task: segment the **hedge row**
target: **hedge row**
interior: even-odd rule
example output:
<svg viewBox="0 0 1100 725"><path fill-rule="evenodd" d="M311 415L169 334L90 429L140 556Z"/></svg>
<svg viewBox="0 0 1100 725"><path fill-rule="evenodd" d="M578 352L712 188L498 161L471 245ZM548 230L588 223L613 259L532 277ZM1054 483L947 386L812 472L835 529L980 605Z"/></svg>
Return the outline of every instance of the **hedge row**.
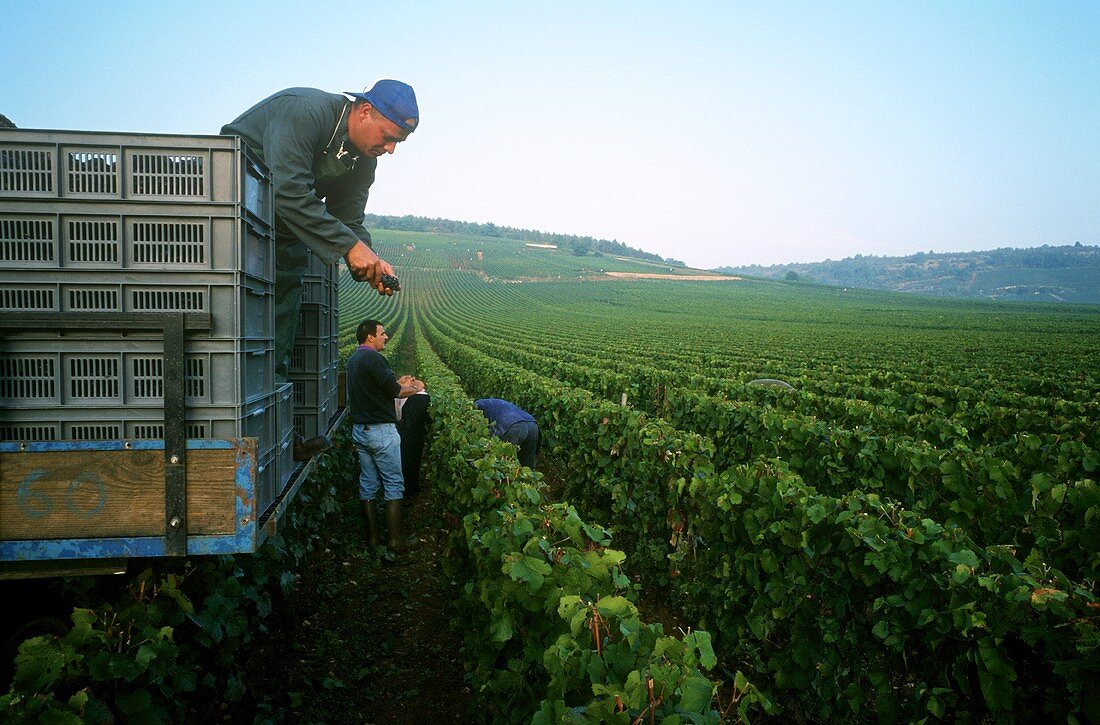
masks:
<svg viewBox="0 0 1100 725"><path fill-rule="evenodd" d="M1099 606L1089 584L1073 582L1033 553L1021 562L1009 546L979 547L962 528L939 523L871 492L856 490L839 495L820 493L779 461L761 458L719 473L710 440L675 429L666 422L486 355L425 325L432 343L450 368L466 380L471 394L510 398L533 413L545 430L546 455L570 471L569 500L603 511L601 520L617 522L616 533L636 543L632 556L656 582L670 581L698 625L711 631L722 658L752 666L750 680L812 718L915 720L930 716L1011 718L1023 714L1072 718L1097 715L1099 702L1088 686L1097 677Z"/></svg>
<svg viewBox="0 0 1100 725"><path fill-rule="evenodd" d="M451 538L452 555L445 559L451 574L466 581L459 622L466 632L466 654L482 718L494 722L634 722L643 721L716 723L771 706L739 672L720 705L717 684L703 673L716 663L708 632L696 631L677 637L664 634L661 625L643 623L634 600L636 588L622 570L626 555L611 548L607 529L582 519L571 505L547 501L541 476L518 464L513 447L491 438L484 416L474 407L454 375L423 342L417 347L418 373L432 393L432 427L429 454L436 491L458 522Z"/></svg>

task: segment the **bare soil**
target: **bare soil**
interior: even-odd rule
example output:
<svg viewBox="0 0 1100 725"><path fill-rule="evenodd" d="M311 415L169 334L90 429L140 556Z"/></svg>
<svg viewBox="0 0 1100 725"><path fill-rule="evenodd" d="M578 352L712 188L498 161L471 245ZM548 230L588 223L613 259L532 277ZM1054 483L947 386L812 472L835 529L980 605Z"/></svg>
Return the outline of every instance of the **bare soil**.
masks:
<svg viewBox="0 0 1100 725"><path fill-rule="evenodd" d="M223 713L225 722L320 723L452 723L473 721L468 711L471 700L462 663L462 634L452 631L450 603L456 600L461 583L453 581L442 571L441 562L447 536L443 514L428 489L410 505L409 527L423 542L420 550L398 555L370 550L356 500L346 492L339 523L302 572L300 585L271 618L270 631L243 667L249 694L248 700Z"/></svg>
<svg viewBox="0 0 1100 725"><path fill-rule="evenodd" d="M452 581L441 565L453 516L449 516L434 497L429 481L426 487L410 504L410 529L424 542L418 551L397 555L370 550L366 542L366 527L351 489L337 493L342 499L341 513L328 538L302 570L298 588L269 620L269 632L243 667L249 698L224 712L223 722L258 723L480 723L464 672L463 633L454 629L452 603L458 600L464 582ZM690 632L669 592L643 586L638 603L644 622L662 622L666 633ZM549 500L560 498L568 472L540 461Z"/></svg>

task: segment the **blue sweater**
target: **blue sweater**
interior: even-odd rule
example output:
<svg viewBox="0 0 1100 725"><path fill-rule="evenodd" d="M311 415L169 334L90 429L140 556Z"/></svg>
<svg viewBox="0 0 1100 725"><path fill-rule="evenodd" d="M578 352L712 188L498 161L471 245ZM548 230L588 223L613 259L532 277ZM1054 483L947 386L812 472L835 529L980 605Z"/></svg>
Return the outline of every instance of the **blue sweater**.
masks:
<svg viewBox="0 0 1100 725"><path fill-rule="evenodd" d="M500 437L508 427L517 422L524 421L537 422L530 414L509 401L497 398L487 398L475 400L475 406L484 413L492 425L494 435Z"/></svg>
<svg viewBox="0 0 1100 725"><path fill-rule="evenodd" d="M348 359L346 371L348 414L352 422L370 425L397 422L394 400L400 393L401 386L387 360L378 351L366 346L360 346Z"/></svg>

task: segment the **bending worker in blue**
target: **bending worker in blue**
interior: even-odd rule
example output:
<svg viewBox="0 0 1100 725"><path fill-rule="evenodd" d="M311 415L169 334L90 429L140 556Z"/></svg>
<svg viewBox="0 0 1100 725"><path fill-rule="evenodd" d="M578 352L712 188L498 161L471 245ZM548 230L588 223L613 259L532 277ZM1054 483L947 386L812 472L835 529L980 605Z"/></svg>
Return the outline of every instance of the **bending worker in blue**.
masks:
<svg viewBox="0 0 1100 725"><path fill-rule="evenodd" d="M518 459L520 464L535 470L535 459L539 444L539 430L536 421L530 414L509 401L497 398L476 399L475 406L485 414L491 425L493 434L502 440L518 447Z"/></svg>
<svg viewBox="0 0 1100 725"><path fill-rule="evenodd" d="M394 399L412 396L424 390L424 383L412 376L397 377L387 361L381 354L389 338L381 322L368 318L359 324L355 335L360 346L347 360L346 375L348 415L352 423L352 438L356 446L360 465L359 496L367 520L370 542L374 548L382 544L376 500L380 488L383 493L389 538L389 548L400 553L419 547L420 542L414 538L405 538L403 534L404 490L400 439Z"/></svg>
<svg viewBox="0 0 1100 725"><path fill-rule="evenodd" d="M222 134L239 136L270 170L274 196L275 266L275 373L281 381L287 380L288 359L293 348L301 301L302 279L308 264L307 249L328 265L343 258L354 280L368 283L381 294L390 295L395 291L381 284L382 275L394 275L393 267L372 250L371 236L364 227L365 207L380 155L389 154L418 127L419 113L413 88L396 80L381 80L365 93L334 94L311 88L291 88L280 91L253 106L220 130ZM327 441L311 440L314 449L327 448Z"/></svg>

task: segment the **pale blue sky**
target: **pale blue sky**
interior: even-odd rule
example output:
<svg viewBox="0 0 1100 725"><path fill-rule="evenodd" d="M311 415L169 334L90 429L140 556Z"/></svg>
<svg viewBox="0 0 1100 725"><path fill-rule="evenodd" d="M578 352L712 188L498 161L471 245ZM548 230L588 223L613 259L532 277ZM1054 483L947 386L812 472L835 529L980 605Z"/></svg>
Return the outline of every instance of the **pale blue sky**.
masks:
<svg viewBox="0 0 1100 725"><path fill-rule="evenodd" d="M838 259L859 253L887 255L1100 241L1100 2L646 2L299 2L233 3L79 2L0 0L0 111L21 127L212 134L254 102L286 86L307 85L335 92L358 89L389 76L414 85L423 115L418 131L381 163L368 212L450 218L613 239L700 267Z"/></svg>

